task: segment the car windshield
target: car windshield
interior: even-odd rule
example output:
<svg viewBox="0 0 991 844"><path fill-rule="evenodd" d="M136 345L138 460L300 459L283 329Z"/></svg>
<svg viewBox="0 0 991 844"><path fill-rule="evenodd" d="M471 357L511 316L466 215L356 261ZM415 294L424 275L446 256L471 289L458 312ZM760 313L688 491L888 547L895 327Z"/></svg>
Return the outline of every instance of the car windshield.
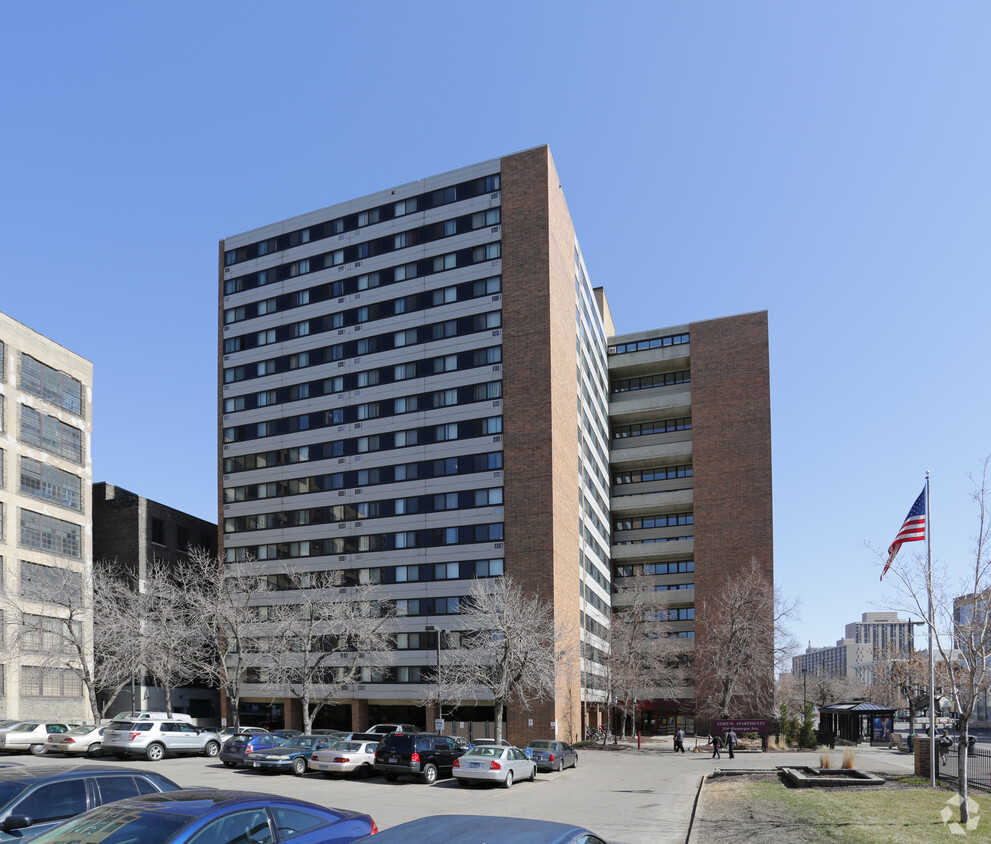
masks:
<svg viewBox="0 0 991 844"><path fill-rule="evenodd" d="M314 746L317 740L312 738L294 737L283 742L278 746L285 748L301 748L308 749Z"/></svg>
<svg viewBox="0 0 991 844"><path fill-rule="evenodd" d="M73 735L83 735L99 728L93 725L82 725L73 728L68 731L68 734Z"/></svg>
<svg viewBox="0 0 991 844"><path fill-rule="evenodd" d="M106 806L65 822L52 830L31 839L38 844L163 844L169 840L180 830L192 821L189 817L161 812L137 813L132 809L125 810L114 806Z"/></svg>
<svg viewBox="0 0 991 844"><path fill-rule="evenodd" d="M10 732L23 732L32 731L36 729L40 724L33 722L27 722L19 725L11 729Z"/></svg>
<svg viewBox="0 0 991 844"><path fill-rule="evenodd" d="M531 741L527 746L528 748L535 749L549 749L552 747L552 743L548 741Z"/></svg>
<svg viewBox="0 0 991 844"><path fill-rule="evenodd" d="M362 744L357 742L340 742L334 748L335 750L343 752L359 752L362 748Z"/></svg>

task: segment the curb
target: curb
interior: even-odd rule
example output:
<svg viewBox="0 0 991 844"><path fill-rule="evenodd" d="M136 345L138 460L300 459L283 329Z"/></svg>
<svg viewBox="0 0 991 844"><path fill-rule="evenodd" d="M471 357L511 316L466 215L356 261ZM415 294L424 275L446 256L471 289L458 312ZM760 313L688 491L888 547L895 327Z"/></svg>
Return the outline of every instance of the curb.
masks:
<svg viewBox="0 0 991 844"><path fill-rule="evenodd" d="M701 796L709 775L706 774L701 777L698 789L694 799L686 837L686 844L692 844L692 835L697 811Z"/></svg>

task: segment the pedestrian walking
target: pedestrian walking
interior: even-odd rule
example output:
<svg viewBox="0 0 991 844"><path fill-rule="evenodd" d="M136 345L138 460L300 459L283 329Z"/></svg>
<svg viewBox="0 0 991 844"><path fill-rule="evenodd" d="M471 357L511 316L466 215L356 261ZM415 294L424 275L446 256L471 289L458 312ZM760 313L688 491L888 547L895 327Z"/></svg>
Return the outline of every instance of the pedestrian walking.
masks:
<svg viewBox="0 0 991 844"><path fill-rule="evenodd" d="M721 758L721 754L722 742L718 735L714 735L712 738L712 745L713 749L712 758Z"/></svg>
<svg viewBox="0 0 991 844"><path fill-rule="evenodd" d="M679 752L685 753L684 744L685 734L683 730L679 728L675 734L674 743L674 752Z"/></svg>
<svg viewBox="0 0 991 844"><path fill-rule="evenodd" d="M948 735L948 731L945 728L938 740L940 759L941 766L945 766L948 761L948 750L953 746L953 739Z"/></svg>
<svg viewBox="0 0 991 844"><path fill-rule="evenodd" d="M737 736L734 730L732 728L727 735L727 745L729 753L729 758L734 758L734 748L737 743Z"/></svg>

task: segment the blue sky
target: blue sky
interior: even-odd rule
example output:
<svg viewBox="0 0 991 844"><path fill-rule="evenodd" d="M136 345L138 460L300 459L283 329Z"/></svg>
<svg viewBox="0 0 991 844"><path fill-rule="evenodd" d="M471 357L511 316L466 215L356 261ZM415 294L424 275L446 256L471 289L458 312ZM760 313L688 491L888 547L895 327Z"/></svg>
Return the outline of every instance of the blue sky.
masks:
<svg viewBox="0 0 991 844"><path fill-rule="evenodd" d="M0 151L3 163L0 310L91 360L95 368L93 476L214 521L216 517L216 243L224 236L432 174L546 143L551 146L594 285L605 286L619 332L767 309L770 322L777 583L804 604L794 631L803 644L831 645L847 623L886 603L876 563L863 544L888 545L931 469L934 555L962 574L977 525L967 477L991 449L984 382L991 217L991 6L985 3L841 2L507 2L497 3L7 3L0 6Z"/></svg>

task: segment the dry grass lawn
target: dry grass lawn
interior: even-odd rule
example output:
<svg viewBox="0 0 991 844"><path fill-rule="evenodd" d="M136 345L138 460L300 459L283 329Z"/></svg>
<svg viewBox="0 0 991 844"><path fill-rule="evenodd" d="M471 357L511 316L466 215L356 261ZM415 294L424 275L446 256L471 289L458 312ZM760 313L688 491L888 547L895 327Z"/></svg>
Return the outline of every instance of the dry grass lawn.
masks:
<svg viewBox="0 0 991 844"><path fill-rule="evenodd" d="M950 807L950 821L959 821L959 812L954 802L955 793L945 789L932 789L915 781L889 784L883 787L816 788L798 789L785 787L775 775L709 778L700 801L691 837L691 842L738 842L748 839L762 844L822 842L838 842L842 844L918 844L943 841L991 841L991 795L979 792L970 795L980 808L971 816L978 819L977 827L963 834L954 834L943 820L941 812Z"/></svg>

